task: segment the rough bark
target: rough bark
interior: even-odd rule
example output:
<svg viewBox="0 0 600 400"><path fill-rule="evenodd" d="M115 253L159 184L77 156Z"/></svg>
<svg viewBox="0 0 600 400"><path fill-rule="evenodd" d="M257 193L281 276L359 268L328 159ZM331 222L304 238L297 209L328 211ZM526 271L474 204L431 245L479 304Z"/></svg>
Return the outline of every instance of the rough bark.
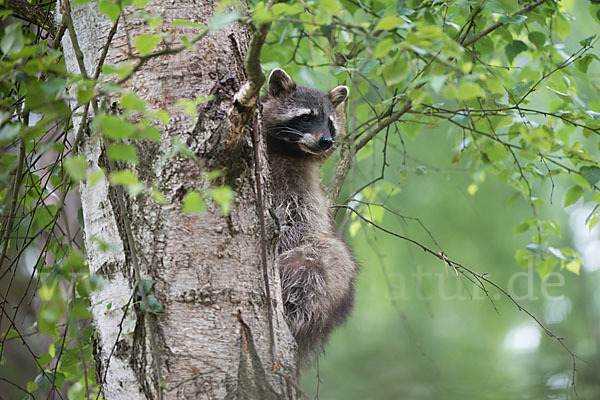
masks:
<svg viewBox="0 0 600 400"><path fill-rule="evenodd" d="M105 399L136 398L184 398L242 398L247 399L296 398L295 345L283 316L279 277L275 271L273 233L268 242L268 260L277 360L273 360L264 282L261 264L261 240L257 207L251 130L257 128L254 112L244 115L233 106L233 96L245 81L243 60L250 37L246 26L234 24L209 35L197 43L194 50L150 59L125 85L147 101L152 109L170 109L179 99L213 95L215 99L200 106L198 119L174 112L169 124L161 127L161 143L137 142L140 163L136 167L140 180L161 190L167 200L162 207L148 194L125 198L123 210L119 205L119 193L103 179L93 185L82 183L81 190L85 227L85 241L91 271L103 277L105 286L93 295L95 326L98 332L97 353L98 378ZM72 9L72 17L88 74L94 71L111 26L111 21L99 14L94 2ZM229 184L236 193L230 216L223 216L217 206L210 205L208 211L198 217L181 213L182 198L191 190L205 190L220 184ZM143 8L151 15L161 15L166 26L176 17L206 24L213 11L213 2L157 1ZM149 31L140 19L131 16L121 19L107 56L107 65L128 61L128 39ZM164 313L150 316L140 311L138 299L132 297L135 285L132 255L137 255L143 278L157 280L153 293L164 308ZM81 152L87 158L89 170L110 169L105 157L103 138L93 131L84 136ZM200 162L180 157L168 158L175 135L192 149ZM71 41L66 34L62 42L69 71L79 72ZM226 172L219 181L206 181L201 175L216 168ZM100 251L98 239L114 244L116 251ZM163 390L159 389L155 360L158 354ZM133 235L133 249L127 239L126 228L130 225ZM135 323L134 334L124 334L123 330ZM156 337L156 352L152 349L150 330ZM275 361L282 365L278 371L272 371ZM263 183L269 174L261 170Z"/></svg>

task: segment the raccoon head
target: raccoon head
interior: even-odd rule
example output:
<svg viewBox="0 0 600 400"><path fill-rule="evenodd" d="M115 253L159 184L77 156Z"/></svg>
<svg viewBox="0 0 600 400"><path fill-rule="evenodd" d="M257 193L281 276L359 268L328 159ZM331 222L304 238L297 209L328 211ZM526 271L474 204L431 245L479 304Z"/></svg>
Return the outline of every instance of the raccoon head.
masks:
<svg viewBox="0 0 600 400"><path fill-rule="evenodd" d="M268 80L267 95L262 99L263 105L263 119L268 145L271 150L291 156L314 155L327 155L335 148L336 140L344 127L336 109L348 96L348 88L344 86L338 86L325 93L318 90L296 85L287 73L281 69L277 68L271 72Z"/></svg>

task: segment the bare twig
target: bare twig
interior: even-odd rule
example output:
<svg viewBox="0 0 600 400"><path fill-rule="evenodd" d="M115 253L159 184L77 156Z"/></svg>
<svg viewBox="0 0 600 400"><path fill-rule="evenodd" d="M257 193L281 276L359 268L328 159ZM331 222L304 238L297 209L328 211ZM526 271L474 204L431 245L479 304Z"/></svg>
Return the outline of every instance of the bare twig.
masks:
<svg viewBox="0 0 600 400"><path fill-rule="evenodd" d="M265 215L263 193L262 182L260 172L261 168L258 135L259 126L258 125L258 119L255 119L254 129L252 131L252 139L254 151L254 159L255 163L254 168L256 185L258 214L260 222L261 236L261 257L264 281L268 314L268 320L270 339L273 371L277 370L279 366L273 323L273 307L270 288L270 284L268 272L267 241Z"/></svg>
<svg viewBox="0 0 600 400"><path fill-rule="evenodd" d="M123 324L125 321L129 308L132 303L135 296L135 291L133 291L128 301L122 308L123 314L119 323L117 335L113 346L106 360L106 364L104 367L104 373L102 379L98 383L99 386L106 382L106 380L108 373L110 361L113 355L116 350L118 344L123 330ZM98 400L102 394L102 390L99 390L95 399Z"/></svg>
<svg viewBox="0 0 600 400"><path fill-rule="evenodd" d="M277 372L276 373L276 374L284 378L287 382L292 384L294 387L300 394L305 400L310 400L309 396L306 393L294 380L287 375Z"/></svg>
<svg viewBox="0 0 600 400"><path fill-rule="evenodd" d="M21 391L27 394L31 399L35 400L35 396L24 388L13 382L3 377L0 377L0 380L9 384L15 387Z"/></svg>
<svg viewBox="0 0 600 400"><path fill-rule="evenodd" d="M371 140L381 131L386 128L391 124L395 122L403 115L410 110L412 106L412 102L409 100L407 100L400 110L397 111L392 114L386 119L380 122L373 128L354 146L355 152L357 152L363 147Z"/></svg>
<svg viewBox="0 0 600 400"><path fill-rule="evenodd" d="M17 334L23 344L29 353L33 358L41 374L43 374L48 381L48 382L52 383L53 393L56 393L60 399L64 399L60 391L56 387L53 382L53 378L47 373L43 365L41 365L38 358L33 350L25 340L19 331L15 323L14 319L10 317L4 306L4 302L0 302L0 309L10 322L9 329L12 325L12 328Z"/></svg>
<svg viewBox="0 0 600 400"><path fill-rule="evenodd" d="M466 47L485 36L505 24L499 20L498 22L479 33L479 34L475 35L463 43L463 46ZM533 9L538 6L544 3L547 0L539 0L524 7L520 10L511 15L515 16L525 14Z"/></svg>
<svg viewBox="0 0 600 400"><path fill-rule="evenodd" d="M173 386L169 388L165 388L165 392L170 392L176 389L182 385L197 378L201 376L207 375L212 373L216 371L214 370L210 370L212 371L200 372L195 374L188 378L184 379Z"/></svg>
<svg viewBox="0 0 600 400"><path fill-rule="evenodd" d="M54 23L51 12L37 5L35 5L24 0L6 0L3 7L9 9L14 12L16 17L31 23L47 31L53 38L56 37L57 29Z"/></svg>
<svg viewBox="0 0 600 400"><path fill-rule="evenodd" d="M362 148L380 132L399 119L403 115L411 109L412 105L411 101L407 100L399 111L394 112L387 118L381 121L375 126L355 145L350 147L349 151L343 154L340 162L337 167L333 178L329 188L329 195L333 200L337 199L346 176L350 169L352 160L358 151Z"/></svg>
<svg viewBox="0 0 600 400"><path fill-rule="evenodd" d="M9 211L7 221L3 232L4 234L2 246L2 250L0 254L0 268L2 265L7 253L9 240L13 222L20 187L22 178L26 147L25 141L21 140L19 154L17 169L15 176Z"/></svg>
<svg viewBox="0 0 600 400"><path fill-rule="evenodd" d="M353 207L345 205L337 205L333 207L339 208L348 209L366 223L388 234L409 242L419 247L425 252L430 254L441 260L448 266L454 269L457 274L460 274L468 279L484 293L497 311L494 300L491 298L487 285L497 290L515 305L519 311L521 311L528 315L547 335L557 341L570 356L572 363L572 385L576 398L578 398L575 381L577 368L576 365L576 360L580 358L564 343L564 338L557 336L551 331L531 312L520 304L511 294L494 282L487 278L487 273L478 273L463 265L448 258L443 251L437 252L409 237L393 232L365 217L357 211Z"/></svg>

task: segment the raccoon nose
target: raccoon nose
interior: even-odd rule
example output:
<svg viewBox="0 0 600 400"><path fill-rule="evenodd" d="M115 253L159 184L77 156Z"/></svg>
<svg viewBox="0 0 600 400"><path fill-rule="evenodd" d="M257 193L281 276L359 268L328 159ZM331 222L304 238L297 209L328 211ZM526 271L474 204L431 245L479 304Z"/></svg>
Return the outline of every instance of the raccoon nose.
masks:
<svg viewBox="0 0 600 400"><path fill-rule="evenodd" d="M334 143L332 138L330 137L321 137L319 141L319 144L321 148L325 149L329 149L333 144Z"/></svg>

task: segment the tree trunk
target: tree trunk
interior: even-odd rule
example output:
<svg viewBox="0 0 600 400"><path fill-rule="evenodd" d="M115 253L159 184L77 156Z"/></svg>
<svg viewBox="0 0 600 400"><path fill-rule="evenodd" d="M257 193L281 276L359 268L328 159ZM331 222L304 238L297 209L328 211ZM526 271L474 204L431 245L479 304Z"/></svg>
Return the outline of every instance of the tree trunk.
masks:
<svg viewBox="0 0 600 400"><path fill-rule="evenodd" d="M233 106L233 96L245 81L243 61L250 37L247 27L237 23L209 34L196 44L195 49L149 59L124 85L146 100L152 110L167 109L172 113L170 123L161 127L161 144L136 141L140 162L135 168L140 180L150 187L157 187L167 200L162 206L145 192L135 197L127 197L108 183L109 166L104 153L104 138L93 130L84 136L79 152L87 158L89 174L104 168L105 176L94 184L82 183L80 188L85 226L85 243L91 272L101 276L105 284L93 294L94 325L97 330L97 378L105 399L184 398L242 398L246 399L297 398L295 344L283 315L279 277L275 267L273 228L266 244L273 312L274 352L269 326L268 306L261 257L261 216L258 208L251 132L259 127L253 110L244 115ZM93 74L112 25L111 21L98 12L96 2L72 8L71 14L88 75ZM202 215L186 215L181 212L183 195L193 190L203 191L222 184L230 185L236 193L230 215L226 216L212 203ZM143 9L151 15L161 15L165 27L178 18L207 24L215 3L155 0ZM104 64L130 61L128 41L150 30L132 10L125 9ZM157 281L152 292L164 309L163 313L147 314L139 307L141 300L134 293L136 282L134 264L137 260L143 278ZM215 96L212 101L200 105L198 119L174 111L173 106L179 99L194 99L198 96ZM188 145L199 161L180 157L169 157L175 136ZM68 69L75 74L80 72L69 34L62 41ZM222 178L213 182L202 177L204 173L218 169L224 172ZM179 34L194 35L190 28L175 27ZM102 241L114 245L114 251L101 250ZM264 184L268 175L264 169L259 172ZM265 160L263 147L260 142L259 159ZM243 133L239 140L234 132Z"/></svg>

